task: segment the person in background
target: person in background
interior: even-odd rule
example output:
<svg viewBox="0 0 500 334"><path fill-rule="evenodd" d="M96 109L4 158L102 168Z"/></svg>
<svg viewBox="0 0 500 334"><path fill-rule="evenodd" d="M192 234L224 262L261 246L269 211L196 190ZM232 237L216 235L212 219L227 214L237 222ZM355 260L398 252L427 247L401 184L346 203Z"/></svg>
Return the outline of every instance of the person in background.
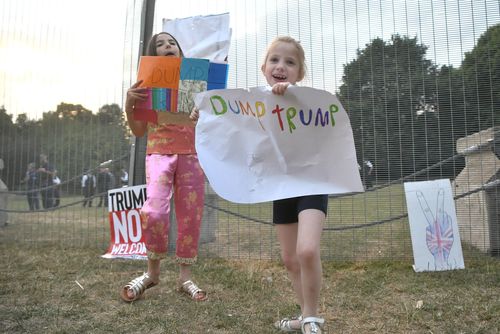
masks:
<svg viewBox="0 0 500 334"><path fill-rule="evenodd" d="M108 191L114 187L114 176L107 167L99 167L99 171L96 178L97 184L97 193L99 196L99 202L97 207L101 207L104 203L104 207L108 207Z"/></svg>
<svg viewBox="0 0 500 334"><path fill-rule="evenodd" d="M0 227L7 226L8 224L8 215L7 211L5 211L7 208L8 199L8 195L6 192L8 191L8 187L6 185L2 180L2 172L4 168L4 161L0 156L0 210Z"/></svg>
<svg viewBox="0 0 500 334"><path fill-rule="evenodd" d="M88 208L92 207L92 203L93 197L96 187L96 178L92 173L90 170L86 170L84 175L82 176L81 185L82 189L82 193L84 197L84 200L81 206L86 207L88 203Z"/></svg>
<svg viewBox="0 0 500 334"><path fill-rule="evenodd" d="M54 184L53 193L53 207L58 207L60 203L60 187L61 181L59 177L57 175L57 170L54 171L53 186Z"/></svg>
<svg viewBox="0 0 500 334"><path fill-rule="evenodd" d="M21 182L26 184L27 190L27 200L30 211L39 210L40 206L39 205L39 199L38 192L37 188L39 183L38 180L38 173L36 169L36 162L32 162L28 164L27 171L24 178Z"/></svg>
<svg viewBox="0 0 500 334"><path fill-rule="evenodd" d="M178 123L153 124L134 119L134 111L136 104L147 99L147 89L139 87L143 81L138 81L128 89L125 110L128 124L135 137L143 137L147 132L146 171L147 199L141 210L142 224L147 252L147 272L126 284L121 291L121 296L124 301L130 302L138 299L144 294L145 290L157 285L160 280L160 261L166 257L168 246L168 234L170 222L170 205L172 196L174 196L176 217L178 221L175 260L179 264L178 289L196 301L207 300L207 293L196 285L191 278L191 265L196 262L198 253L198 244L204 204L205 184L205 177L198 160L194 145L195 139L194 123L183 113L179 113ZM172 35L163 32L152 36L148 44L147 55L152 56L183 57L182 51L176 39Z"/></svg>
<svg viewBox="0 0 500 334"><path fill-rule="evenodd" d="M54 196L53 181L55 173L54 167L49 163L47 154L42 153L40 156L40 164L37 170L41 189L40 191L42 202L42 208L47 209L54 207Z"/></svg>
<svg viewBox="0 0 500 334"><path fill-rule="evenodd" d="M372 162L368 160L364 160L362 169L363 177L362 179L364 183L365 187L365 189L369 189L374 185L372 184L373 172L374 168Z"/></svg>
<svg viewBox="0 0 500 334"><path fill-rule="evenodd" d="M122 188L123 187L128 185L128 172L123 168L121 168L120 174L121 172L120 178Z"/></svg>

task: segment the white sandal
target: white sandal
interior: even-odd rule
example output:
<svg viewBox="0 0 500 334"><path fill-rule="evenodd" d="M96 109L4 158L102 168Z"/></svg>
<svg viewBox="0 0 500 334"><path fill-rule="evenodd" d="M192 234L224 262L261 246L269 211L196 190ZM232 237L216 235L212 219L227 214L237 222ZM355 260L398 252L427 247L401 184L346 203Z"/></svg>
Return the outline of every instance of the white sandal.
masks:
<svg viewBox="0 0 500 334"><path fill-rule="evenodd" d="M298 320L300 325L302 321L302 315L297 316L299 317L284 318L274 323L274 327L279 330L285 332L298 332L302 329L298 328L294 328L291 326L291 322L295 320Z"/></svg>
<svg viewBox="0 0 500 334"><path fill-rule="evenodd" d="M150 288L156 286L159 282L154 282L148 273L142 273L144 274L131 280L128 284L123 287L120 294L122 299L126 302L131 302L137 300L142 297L145 291ZM130 298L128 295L129 290L134 293L134 297Z"/></svg>
<svg viewBox="0 0 500 334"><path fill-rule="evenodd" d="M321 328L324 323L324 319L323 318L315 317L307 317L302 320L301 329L303 334L306 334L305 327L306 323L310 325L310 334L320 334L322 333Z"/></svg>
<svg viewBox="0 0 500 334"><path fill-rule="evenodd" d="M207 292L201 289L191 280L188 280L180 284L178 288L180 292L187 294L192 300L197 301L203 301L207 300L208 297Z"/></svg>

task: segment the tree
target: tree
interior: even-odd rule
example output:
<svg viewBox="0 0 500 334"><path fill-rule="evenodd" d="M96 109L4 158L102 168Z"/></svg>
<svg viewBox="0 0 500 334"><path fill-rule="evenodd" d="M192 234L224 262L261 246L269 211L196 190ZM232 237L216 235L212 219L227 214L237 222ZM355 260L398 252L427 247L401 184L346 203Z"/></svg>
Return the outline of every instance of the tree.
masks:
<svg viewBox="0 0 500 334"><path fill-rule="evenodd" d="M120 107L116 104L106 105L101 108L97 114L79 104L60 103L54 111L45 112L41 120L29 120L25 114L21 114L16 118L16 123L12 123L12 116L7 114L6 108L0 108L0 157L4 159L6 166L2 178L11 189L15 189L19 184L29 162L38 162L38 155L43 152L48 154L50 161L58 171L59 177L63 180L73 180L68 186L64 186L63 190L72 192L80 190L80 176L85 168L97 167L101 162L122 157L126 159L129 152L128 135ZM125 164L122 160L120 167L116 165L117 169Z"/></svg>
<svg viewBox="0 0 500 334"><path fill-rule="evenodd" d="M473 50L465 54L461 68L465 84L466 112L465 116L467 121L465 125L467 134L474 133L500 124L500 24L491 27L483 34L479 38L476 45Z"/></svg>
<svg viewBox="0 0 500 334"><path fill-rule="evenodd" d="M422 174L421 178L447 177L454 178L464 166L463 159L456 158L446 163L440 162L456 155L455 147L457 139L464 136L464 85L459 71L450 66L438 67L425 57L427 46L418 43L417 38L402 37L395 34L388 43L379 38L375 39L362 50L358 50L357 57L344 67L343 83L339 91L339 96L350 116L359 161L368 160L374 162L377 178L383 180L394 180L413 173L421 171L432 165L439 166Z"/></svg>

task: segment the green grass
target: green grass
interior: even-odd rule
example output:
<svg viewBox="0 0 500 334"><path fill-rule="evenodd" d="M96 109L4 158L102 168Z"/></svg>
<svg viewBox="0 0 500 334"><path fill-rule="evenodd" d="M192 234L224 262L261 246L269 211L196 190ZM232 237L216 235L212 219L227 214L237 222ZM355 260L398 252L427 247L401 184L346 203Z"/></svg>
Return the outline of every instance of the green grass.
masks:
<svg viewBox="0 0 500 334"><path fill-rule="evenodd" d="M145 269L145 261L101 259L109 241L109 223L106 209L74 206L51 212L9 213L9 225L0 228L0 333L265 333L278 333L271 327L275 320L298 313L289 280L279 260L279 251L272 226L253 221L270 222L271 208L270 204L254 205L235 205L218 199L218 206L242 216L221 212L216 213L215 240L200 245L200 260L194 267L194 280L209 293L209 302L195 303L176 291L177 268L170 258L163 263L161 285L147 291L145 299L129 304L123 303L118 296L121 287ZM413 260L407 218L367 228L331 231L346 226L364 224L400 215L406 211L402 186L395 186L378 191L330 200L327 227L323 235L324 281L319 312L327 321L326 333L500 333L500 260L484 255L462 242L466 270L415 274L411 267ZM8 202L10 210L26 208L25 198L17 197ZM62 205L75 201L78 197L62 197Z"/></svg>
<svg viewBox="0 0 500 334"><path fill-rule="evenodd" d="M370 192L348 197L330 198L329 210L322 240L322 253L325 259L356 261L374 259L408 259L411 252L410 236L407 219L400 219L367 228L340 230L335 229L365 224L397 216L405 213L404 192L401 186L398 185L375 192ZM84 208L79 204L67 207L65 205L78 201L82 196L62 196L61 202L62 209L48 212L20 213L10 213L9 228L0 232L0 241L14 241L36 244L55 242L59 245L71 246L75 245L101 247L105 250L109 237L109 220L106 208ZM203 221L212 225L216 241L201 246L201 254L210 257L220 257L242 259L279 259L279 250L271 221L272 213L271 204L238 205L223 200L217 197L214 204L223 209ZM8 209L13 210L27 210L27 204L24 196L12 196Z"/></svg>
<svg viewBox="0 0 500 334"><path fill-rule="evenodd" d="M281 317L298 313L286 274L280 263L273 261L202 259L194 267L194 278L209 294L209 302L195 303L177 292L175 288L177 270L172 260L168 259L163 263L161 284L147 291L145 298L129 305L119 300L119 291L126 282L146 268L144 261L100 259L100 249L81 249L46 246L34 248L1 244L0 249L2 255L0 265L0 332L5 333L257 333L276 333L271 324ZM468 261L466 270L428 273L413 273L410 263L395 261L378 261L347 263L324 261L324 283L321 298L320 312L327 320L327 333L497 333L500 326L500 263L496 259L475 257L475 261ZM424 302L421 308L416 307L418 301Z"/></svg>

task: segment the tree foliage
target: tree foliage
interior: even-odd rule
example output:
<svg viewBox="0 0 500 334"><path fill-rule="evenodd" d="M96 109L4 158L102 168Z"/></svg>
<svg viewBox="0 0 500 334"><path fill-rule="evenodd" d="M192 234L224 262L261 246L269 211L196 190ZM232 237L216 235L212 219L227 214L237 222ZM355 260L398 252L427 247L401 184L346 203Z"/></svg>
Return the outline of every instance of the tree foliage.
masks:
<svg viewBox="0 0 500 334"><path fill-rule="evenodd" d="M463 73L464 80L466 87L465 91L466 103L467 132L471 133L500 124L500 23L489 28L478 40L476 45L473 50L465 54L461 69Z"/></svg>
<svg viewBox="0 0 500 334"><path fill-rule="evenodd" d="M434 165L439 166L421 174L423 178L442 177L455 177L464 166L463 159L455 159L446 163L440 163L445 159L455 156L456 139L499 124L500 82L500 25L489 29L479 40L476 47L466 55L460 70L447 65L439 67L426 58L426 46L418 43L417 38L395 35L387 42L379 38L373 40L357 53L357 57L344 66L343 83L339 90L339 96L350 117L359 161L368 160L374 162L378 179L383 180L393 180L425 169Z"/></svg>
<svg viewBox="0 0 500 334"><path fill-rule="evenodd" d="M4 108L0 108L0 127L2 131L0 137L2 144L1 151L6 167L1 177L11 190L17 188L26 171L26 167L29 162L39 162L39 153L46 153L56 169L61 180L70 182L64 188L68 191L80 191L80 176L86 168L94 168L104 161L120 159L112 168L118 169L127 166L129 147L129 137L121 108L116 104L104 105L96 114L81 105L62 103L57 106L55 111L45 112L40 120L29 120L25 114L18 115L15 124Z"/></svg>

